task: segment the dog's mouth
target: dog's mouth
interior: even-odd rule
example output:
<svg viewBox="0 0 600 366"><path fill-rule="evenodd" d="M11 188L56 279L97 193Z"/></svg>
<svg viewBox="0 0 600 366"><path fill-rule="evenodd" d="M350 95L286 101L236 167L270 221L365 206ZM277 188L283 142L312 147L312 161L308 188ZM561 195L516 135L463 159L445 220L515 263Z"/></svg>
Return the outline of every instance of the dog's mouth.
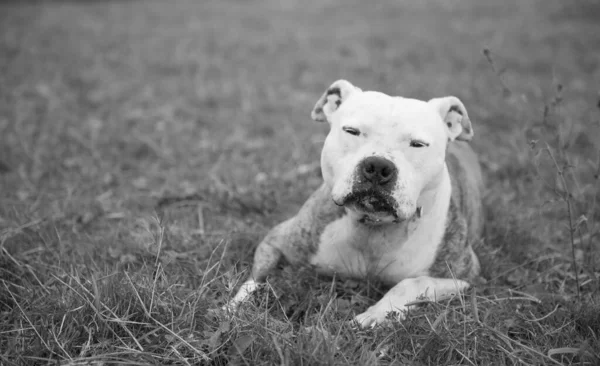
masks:
<svg viewBox="0 0 600 366"><path fill-rule="evenodd" d="M402 221L397 214L397 202L388 194L371 189L368 190L360 191L354 191L349 194L340 202L335 202L337 205L346 207L363 215L360 221L365 223L394 222L398 222Z"/></svg>
<svg viewBox="0 0 600 366"><path fill-rule="evenodd" d="M359 222L370 225L386 224L393 223L398 223L421 218L422 212L422 207L418 206L415 211L409 214L402 214L402 210L399 209L399 204L388 193L370 189L366 190L354 191L349 194L339 201L335 201L336 205L345 207L359 214Z"/></svg>
<svg viewBox="0 0 600 366"><path fill-rule="evenodd" d="M346 203L354 206L362 211L372 213L387 213L391 214L395 213L395 209L394 200L388 196L366 191L368 192L359 192L355 194L351 194L349 198Z"/></svg>

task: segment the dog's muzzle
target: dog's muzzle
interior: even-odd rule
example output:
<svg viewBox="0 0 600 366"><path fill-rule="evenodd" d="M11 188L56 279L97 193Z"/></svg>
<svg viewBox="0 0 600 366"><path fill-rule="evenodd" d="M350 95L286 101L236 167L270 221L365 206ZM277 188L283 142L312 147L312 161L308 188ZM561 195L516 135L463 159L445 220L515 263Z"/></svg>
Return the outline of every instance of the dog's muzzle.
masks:
<svg viewBox="0 0 600 366"><path fill-rule="evenodd" d="M373 156L364 159L358 165L354 174L354 182L350 193L340 202L335 203L367 214L372 214L379 217L386 216L391 216L397 218L397 204L391 194L392 190L395 185L398 173L396 166L390 160L380 157Z"/></svg>

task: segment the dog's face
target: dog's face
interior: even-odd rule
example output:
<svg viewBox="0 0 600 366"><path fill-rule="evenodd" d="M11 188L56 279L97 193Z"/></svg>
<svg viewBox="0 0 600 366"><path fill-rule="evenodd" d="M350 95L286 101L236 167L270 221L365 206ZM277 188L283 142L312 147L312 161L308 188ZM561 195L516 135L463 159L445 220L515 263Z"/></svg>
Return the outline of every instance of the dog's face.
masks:
<svg viewBox="0 0 600 366"><path fill-rule="evenodd" d="M364 92L346 81L340 80L331 85L315 105L312 116L316 121L329 121L331 128L322 150L321 165L324 180L331 188L334 202L360 214L364 222L372 224L404 221L412 217L419 209L419 196L426 190L435 188L443 176L445 168L445 153L448 141L456 139L469 140L473 134L466 110L460 101L454 97L434 99L428 102L398 97L392 97L382 93L370 91Z"/></svg>

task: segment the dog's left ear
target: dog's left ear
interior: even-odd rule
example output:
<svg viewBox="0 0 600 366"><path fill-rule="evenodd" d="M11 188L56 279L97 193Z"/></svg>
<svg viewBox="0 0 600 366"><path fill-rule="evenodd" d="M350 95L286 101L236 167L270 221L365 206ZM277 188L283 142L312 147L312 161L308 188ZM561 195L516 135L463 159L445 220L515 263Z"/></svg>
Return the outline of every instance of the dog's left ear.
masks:
<svg viewBox="0 0 600 366"><path fill-rule="evenodd" d="M452 140L470 141L474 134L472 126L466 109L462 102L457 97L451 96L431 99L428 103L441 115L442 119L445 124L449 139Z"/></svg>
<svg viewBox="0 0 600 366"><path fill-rule="evenodd" d="M362 90L345 80L337 80L327 89L316 103L311 113L312 119L317 122L323 122L328 121L329 116L338 109L343 102L353 93Z"/></svg>

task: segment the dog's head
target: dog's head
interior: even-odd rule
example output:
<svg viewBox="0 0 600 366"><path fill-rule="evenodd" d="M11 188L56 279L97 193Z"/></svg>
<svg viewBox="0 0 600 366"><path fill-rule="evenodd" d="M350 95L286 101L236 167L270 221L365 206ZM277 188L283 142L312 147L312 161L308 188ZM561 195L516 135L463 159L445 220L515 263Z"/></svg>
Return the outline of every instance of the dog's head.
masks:
<svg viewBox="0 0 600 366"><path fill-rule="evenodd" d="M430 189L434 189L443 177L445 170L445 155L447 144L454 140L470 140L473 136L473 130L465 108L461 101L455 97L436 98L427 102L414 99L389 96L380 92L363 91L344 80L338 80L331 85L317 102L311 114L314 121L330 123L330 130L322 150L321 165L324 180L332 189L332 198L336 204L345 206L363 216L365 222L375 223L400 222L410 218L420 210L418 201L421 194Z"/></svg>

